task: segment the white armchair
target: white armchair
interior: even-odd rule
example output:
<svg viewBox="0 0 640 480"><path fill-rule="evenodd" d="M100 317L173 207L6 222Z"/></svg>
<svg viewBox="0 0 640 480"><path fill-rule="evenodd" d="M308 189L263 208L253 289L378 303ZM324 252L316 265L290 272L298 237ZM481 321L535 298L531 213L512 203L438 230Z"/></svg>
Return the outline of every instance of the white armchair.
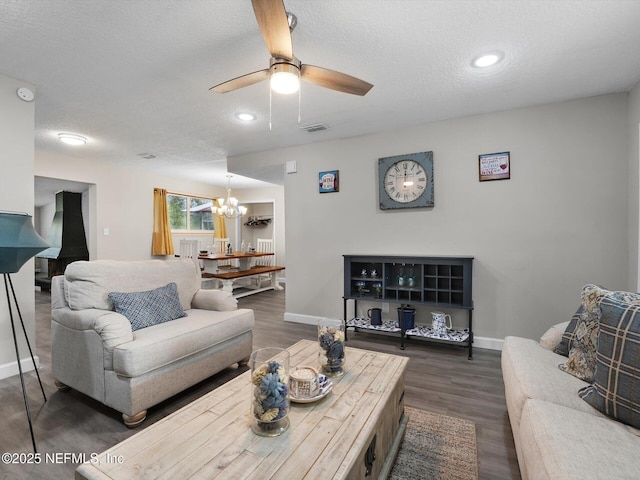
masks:
<svg viewBox="0 0 640 480"><path fill-rule="evenodd" d="M177 259L130 262L107 261L75 262L68 266L64 276L53 277L52 285L52 373L60 390L70 387L85 394L122 413L125 424L131 427L139 425L146 417L147 409L235 363L247 362L252 349L253 310L237 309L237 302L230 294L217 290L201 290L199 277L190 260ZM179 305L187 316L135 330L129 318L115 311L109 292L145 292L162 287L172 282L176 283ZM157 302L152 304L152 316L162 310Z"/></svg>

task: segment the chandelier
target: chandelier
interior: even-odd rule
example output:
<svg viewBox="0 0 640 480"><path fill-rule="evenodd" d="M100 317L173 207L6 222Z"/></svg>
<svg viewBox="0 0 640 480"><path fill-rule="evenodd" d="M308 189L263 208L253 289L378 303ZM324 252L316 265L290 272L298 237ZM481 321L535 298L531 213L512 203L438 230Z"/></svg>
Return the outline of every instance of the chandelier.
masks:
<svg viewBox="0 0 640 480"><path fill-rule="evenodd" d="M212 211L217 214L226 218L232 219L237 218L247 213L247 208L243 206L238 205L238 199L231 196L231 186L230 188L231 175L227 175L227 194L226 199L220 198L217 199L218 207L212 207Z"/></svg>

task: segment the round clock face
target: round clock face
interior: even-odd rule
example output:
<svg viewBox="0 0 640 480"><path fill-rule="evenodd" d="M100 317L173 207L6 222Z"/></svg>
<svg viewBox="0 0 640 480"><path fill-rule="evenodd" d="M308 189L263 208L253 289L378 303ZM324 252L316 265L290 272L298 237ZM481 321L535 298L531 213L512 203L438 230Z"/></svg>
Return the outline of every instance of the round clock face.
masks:
<svg viewBox="0 0 640 480"><path fill-rule="evenodd" d="M388 196L394 201L400 203L409 203L419 198L425 193L428 180L427 173L420 163L409 159L405 159L392 164L387 170L384 176L384 189Z"/></svg>

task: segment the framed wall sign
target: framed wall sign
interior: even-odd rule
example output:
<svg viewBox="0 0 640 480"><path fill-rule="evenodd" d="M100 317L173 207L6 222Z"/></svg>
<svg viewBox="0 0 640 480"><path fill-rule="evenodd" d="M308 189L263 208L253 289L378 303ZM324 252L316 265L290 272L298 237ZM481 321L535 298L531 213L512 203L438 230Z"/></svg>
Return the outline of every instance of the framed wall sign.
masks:
<svg viewBox="0 0 640 480"><path fill-rule="evenodd" d="M498 153L484 154L479 155L479 181L483 181L509 179L510 177L510 152L502 152Z"/></svg>
<svg viewBox="0 0 640 480"><path fill-rule="evenodd" d="M319 172L319 193L331 193L339 191L339 171L337 170L331 171Z"/></svg>
<svg viewBox="0 0 640 480"><path fill-rule="evenodd" d="M433 170L433 151L424 152L380 158L378 162L378 185L379 205L380 209L385 210L403 209L421 207L434 207Z"/></svg>

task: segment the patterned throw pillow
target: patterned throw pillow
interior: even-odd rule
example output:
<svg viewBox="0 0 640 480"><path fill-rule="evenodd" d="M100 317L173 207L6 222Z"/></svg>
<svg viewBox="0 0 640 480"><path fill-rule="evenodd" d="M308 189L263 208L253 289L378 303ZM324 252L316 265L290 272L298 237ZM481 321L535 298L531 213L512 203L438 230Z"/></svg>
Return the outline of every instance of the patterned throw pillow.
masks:
<svg viewBox="0 0 640 480"><path fill-rule="evenodd" d="M584 310L581 304L578 309L572 317L570 322L562 336L560 341L555 347L553 351L558 354L568 357L574 337L576 326L579 319Z"/></svg>
<svg viewBox="0 0 640 480"><path fill-rule="evenodd" d="M640 301L629 302L617 296L605 296L599 304L602 311L599 331L594 384L578 390L579 396L596 409L607 415L636 428L640 428Z"/></svg>
<svg viewBox="0 0 640 480"><path fill-rule="evenodd" d="M586 309L591 314L597 315L593 319L597 322L599 318L599 310L597 306L597 300L599 296L611 292L601 287L591 284L586 284L581 291L581 305L573 316L570 322L562 336L560 343L554 349L554 353L568 357L573 346L577 326L579 321Z"/></svg>
<svg viewBox="0 0 640 480"><path fill-rule="evenodd" d="M560 369L586 382L592 383L596 364L596 355L599 326L598 315L592 312L583 311L577 321L567 361L563 364L558 365Z"/></svg>
<svg viewBox="0 0 640 480"><path fill-rule="evenodd" d="M152 290L141 292L133 292L129 293L121 292L111 292L107 295L115 307L115 311L125 316L130 321L133 331L186 316L188 316L181 307L176 284L172 282L165 286Z"/></svg>
<svg viewBox="0 0 640 480"><path fill-rule="evenodd" d="M568 356L573 342L577 323L585 309L586 304L591 312L597 311L598 307L598 300L605 295L613 295L626 301L632 302L640 298L640 294L621 291L610 291L602 287L591 284L586 284L581 291L581 303L578 309L571 318L571 320L562 336L561 341L554 347L554 352L564 356Z"/></svg>
<svg viewBox="0 0 640 480"><path fill-rule="evenodd" d="M578 317L573 326L573 331L569 333L572 321L563 335L563 339L567 336L568 359L565 363L558 365L560 369L589 383L593 382L596 364L596 354L601 312L600 304L603 298L608 297L631 302L640 300L640 295L634 293L621 291L611 291L592 284L584 285L581 294L581 306L574 316ZM559 344L554 351L558 350Z"/></svg>

